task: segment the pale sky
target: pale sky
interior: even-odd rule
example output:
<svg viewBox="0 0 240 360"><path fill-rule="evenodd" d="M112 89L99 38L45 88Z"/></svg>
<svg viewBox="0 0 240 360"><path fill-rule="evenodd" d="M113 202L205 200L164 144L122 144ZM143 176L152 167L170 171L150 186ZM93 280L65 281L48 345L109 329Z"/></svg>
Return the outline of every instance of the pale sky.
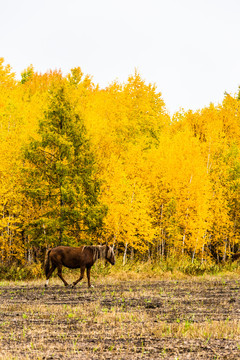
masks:
<svg viewBox="0 0 240 360"><path fill-rule="evenodd" d="M94 83L98 83L101 87L106 87L115 80L126 82L129 75L133 74L136 68L147 83L155 83L165 102L167 108L171 114L181 108L193 110L208 106L210 102L217 104L222 101L225 91L234 95L238 90L240 83L240 0L42 0L0 0L0 57L5 58L5 64L10 64L19 79L20 73L32 63L36 72L45 72L50 69L61 69L65 75L72 67L80 66L83 72L92 76Z"/></svg>

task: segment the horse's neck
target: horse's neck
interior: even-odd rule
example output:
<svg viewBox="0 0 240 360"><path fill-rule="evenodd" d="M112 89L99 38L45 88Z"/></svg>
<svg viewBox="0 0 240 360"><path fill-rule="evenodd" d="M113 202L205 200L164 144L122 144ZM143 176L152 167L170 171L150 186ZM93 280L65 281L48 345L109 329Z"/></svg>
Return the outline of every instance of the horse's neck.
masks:
<svg viewBox="0 0 240 360"><path fill-rule="evenodd" d="M95 262L96 260L105 258L104 246L96 245L98 246L92 246L93 252L93 261Z"/></svg>
<svg viewBox="0 0 240 360"><path fill-rule="evenodd" d="M105 246L98 245L97 247L99 251L99 257L100 259L104 259L106 254L105 255L106 248L105 250Z"/></svg>

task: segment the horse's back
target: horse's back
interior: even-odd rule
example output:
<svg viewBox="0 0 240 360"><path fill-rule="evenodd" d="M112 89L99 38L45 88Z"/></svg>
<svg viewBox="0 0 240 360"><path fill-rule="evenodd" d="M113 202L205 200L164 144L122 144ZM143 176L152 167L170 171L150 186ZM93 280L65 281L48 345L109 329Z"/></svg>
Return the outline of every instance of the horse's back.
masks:
<svg viewBox="0 0 240 360"><path fill-rule="evenodd" d="M65 246L59 246L57 247L52 249L50 255L52 262L53 262L57 265L62 265L69 268L78 268L82 266L89 265L91 265L93 260L92 253L90 249L90 247L86 246L75 247Z"/></svg>

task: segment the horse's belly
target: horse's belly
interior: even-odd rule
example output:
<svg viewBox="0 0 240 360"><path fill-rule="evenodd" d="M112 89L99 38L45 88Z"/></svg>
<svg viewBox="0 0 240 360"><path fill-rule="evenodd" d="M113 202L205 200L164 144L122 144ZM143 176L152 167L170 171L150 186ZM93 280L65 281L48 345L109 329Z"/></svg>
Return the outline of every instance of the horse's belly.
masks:
<svg viewBox="0 0 240 360"><path fill-rule="evenodd" d="M77 260L78 259L73 259L73 260L69 262L70 261L64 261L63 264L65 267L73 269L80 268L80 264L79 259Z"/></svg>

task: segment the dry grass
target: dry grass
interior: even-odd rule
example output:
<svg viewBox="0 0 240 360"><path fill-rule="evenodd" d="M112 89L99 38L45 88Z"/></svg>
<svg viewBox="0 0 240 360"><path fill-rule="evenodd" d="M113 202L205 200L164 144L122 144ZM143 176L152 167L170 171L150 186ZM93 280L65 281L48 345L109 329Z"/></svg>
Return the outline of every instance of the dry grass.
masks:
<svg viewBox="0 0 240 360"><path fill-rule="evenodd" d="M110 275L105 278L95 279L95 289L88 290L85 282L75 289L64 288L58 279L52 279L49 288L45 290L42 281L13 283L2 282L0 288L0 346L1 352L0 359L157 359L237 359L240 355L240 339L239 286L237 280L218 277L206 279L200 278L184 280L136 280L120 281L114 276Z"/></svg>

